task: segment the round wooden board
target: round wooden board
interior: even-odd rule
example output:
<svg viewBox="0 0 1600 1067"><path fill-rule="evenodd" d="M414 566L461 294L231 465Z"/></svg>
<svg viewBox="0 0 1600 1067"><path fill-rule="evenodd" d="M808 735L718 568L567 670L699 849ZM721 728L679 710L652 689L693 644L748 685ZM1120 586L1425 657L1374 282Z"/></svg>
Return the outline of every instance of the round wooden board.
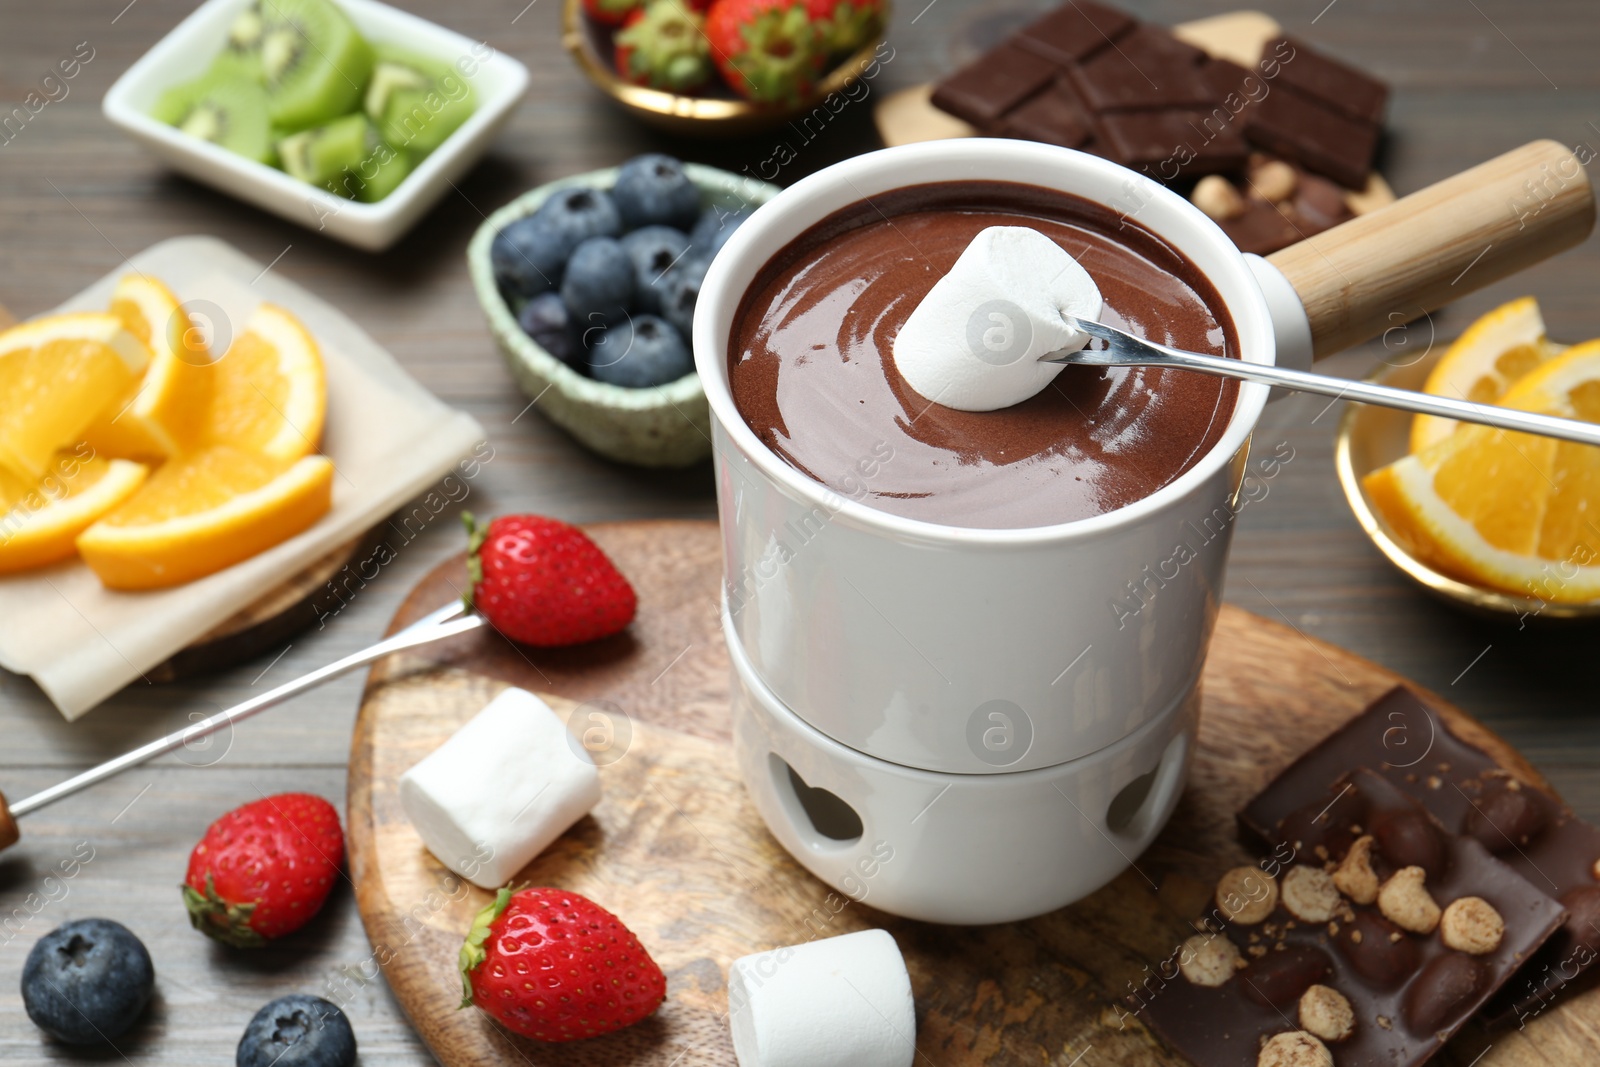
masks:
<svg viewBox="0 0 1600 1067"><path fill-rule="evenodd" d="M1223 607L1204 676L1204 707L1197 756L1184 798L1160 840L1114 883L1072 907L1023 923L977 928L940 927L890 917L840 897L799 867L768 834L740 785L729 743L727 657L716 614L720 542L714 523L661 521L596 525L587 530L635 583L640 615L627 634L565 651L523 649L486 630L384 660L371 670L353 739L348 786L349 857L361 916L389 985L428 1046L445 1067L650 1064L671 1067L735 1062L725 1018L727 965L741 954L872 927L888 928L906 955L918 1007L918 1065L1175 1065L1183 1062L1118 1010L1119 997L1187 934L1183 917L1199 914L1222 870L1251 860L1235 835L1234 812L1296 755L1402 680L1359 657L1233 607ZM648 1022L603 1038L552 1047L514 1037L476 1010L461 1011L456 957L463 933L489 895L455 878L425 851L397 803L397 778L510 683L544 693L559 712L600 711L618 726L612 761L602 767L603 802L523 872L517 881L568 887L612 908L640 937L669 976L669 999ZM1476 1067L1600 1062L1600 991L1589 991L1545 1012L1524 1030L1500 1036ZM396 629L460 593L466 576L459 557L434 570L408 597L392 623ZM1543 780L1517 753L1440 697L1423 694L1454 730L1533 783ZM1438 1062L1467 1067L1468 1058L1447 1046Z"/></svg>

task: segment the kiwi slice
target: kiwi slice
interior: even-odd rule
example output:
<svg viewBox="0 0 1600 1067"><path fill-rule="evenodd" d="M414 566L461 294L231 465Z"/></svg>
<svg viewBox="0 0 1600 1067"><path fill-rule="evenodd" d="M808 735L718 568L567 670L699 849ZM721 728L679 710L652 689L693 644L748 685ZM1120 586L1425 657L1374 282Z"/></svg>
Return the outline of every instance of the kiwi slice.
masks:
<svg viewBox="0 0 1600 1067"><path fill-rule="evenodd" d="M268 95L270 117L274 126L293 131L324 125L339 116L357 111L374 63L373 51L347 16L330 0L260 0L240 12L231 26L226 54L237 52L239 65L257 64Z"/></svg>
<svg viewBox="0 0 1600 1067"><path fill-rule="evenodd" d="M246 8L237 15L231 24L228 36L222 51L213 62L210 72L222 75L236 75L260 83L264 80L261 62L260 44L265 24L256 8Z"/></svg>
<svg viewBox="0 0 1600 1067"><path fill-rule="evenodd" d="M388 143L417 156L429 154L468 119L474 110L473 93L468 82L452 66L381 45L375 67L363 101L364 108Z"/></svg>
<svg viewBox="0 0 1600 1067"><path fill-rule="evenodd" d="M275 162L274 141L270 125L266 92L256 83L238 75L212 72L195 81L169 90L161 97L153 111L153 117L176 127L189 135L215 143L240 155L261 162Z"/></svg>
<svg viewBox="0 0 1600 1067"><path fill-rule="evenodd" d="M386 144L365 115L357 113L345 116L325 125L293 134L279 142L278 149L285 170L296 178L351 199L374 202L388 195L409 173L413 165L409 157Z"/></svg>

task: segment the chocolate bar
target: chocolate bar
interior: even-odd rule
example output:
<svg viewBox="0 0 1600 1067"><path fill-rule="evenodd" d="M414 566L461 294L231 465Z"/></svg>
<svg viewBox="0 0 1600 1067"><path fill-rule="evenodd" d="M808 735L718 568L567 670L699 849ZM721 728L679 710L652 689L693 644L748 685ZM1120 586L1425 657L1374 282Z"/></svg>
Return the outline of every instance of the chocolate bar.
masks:
<svg viewBox="0 0 1600 1067"><path fill-rule="evenodd" d="M1412 692L1399 686L1288 767L1239 814L1240 825L1262 842L1302 838L1328 785L1352 767L1369 768L1418 801L1449 830L1475 838L1530 883L1566 908L1569 916L1559 932L1486 1009L1489 1022L1523 1022L1535 1016L1600 959L1600 829L1585 822L1553 795L1519 780L1480 748L1457 736Z"/></svg>
<svg viewBox="0 0 1600 1067"><path fill-rule="evenodd" d="M1259 1064L1389 1065L1415 1067L1430 1058L1560 926L1563 909L1472 837L1448 833L1417 801L1373 770L1358 769L1321 796L1315 840L1302 851L1284 841L1260 867L1239 867L1222 876L1215 898L1216 908L1160 969L1167 982L1138 1007L1140 1019L1199 1067L1254 1067Z"/></svg>
<svg viewBox="0 0 1600 1067"><path fill-rule="evenodd" d="M1348 207L1328 203L1329 195L1343 196L1327 179L1354 188L1364 188L1379 141L1388 89L1380 82L1289 37L1269 42L1255 70L1210 56L1158 26L1088 0L1072 0L1031 23L936 86L932 103L990 135L1035 140L1101 155L1168 184L1218 173L1241 179L1252 147L1274 153L1308 179L1305 193L1292 199L1248 198L1223 227L1243 250L1266 254L1349 218Z"/></svg>

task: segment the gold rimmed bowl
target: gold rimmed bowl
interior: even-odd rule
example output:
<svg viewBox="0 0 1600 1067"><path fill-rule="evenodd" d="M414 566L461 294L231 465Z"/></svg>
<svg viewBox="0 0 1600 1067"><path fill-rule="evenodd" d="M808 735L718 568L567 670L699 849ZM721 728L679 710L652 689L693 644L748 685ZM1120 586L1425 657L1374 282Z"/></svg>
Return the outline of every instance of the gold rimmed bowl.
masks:
<svg viewBox="0 0 1600 1067"><path fill-rule="evenodd" d="M884 3L877 32L860 50L836 62L808 97L793 104L777 105L755 103L739 97L725 86L714 86L704 95L684 95L631 84L621 79L615 71L614 27L599 24L584 12L582 0L563 0L563 44L588 79L615 102L645 122L674 134L694 136L735 137L773 129L821 107L830 95L845 92L859 78L871 78L890 8Z"/></svg>
<svg viewBox="0 0 1600 1067"><path fill-rule="evenodd" d="M1438 571L1412 554L1402 541L1389 531L1360 484L1365 475L1408 454L1412 414L1392 409L1354 403L1347 407L1336 431L1335 468L1347 502L1366 535L1387 559L1430 594L1479 616L1518 624L1600 619L1600 600L1576 604L1548 602L1533 596L1518 595L1473 585ZM1367 380L1418 392L1448 346L1441 345L1415 362L1400 365L1384 363Z"/></svg>

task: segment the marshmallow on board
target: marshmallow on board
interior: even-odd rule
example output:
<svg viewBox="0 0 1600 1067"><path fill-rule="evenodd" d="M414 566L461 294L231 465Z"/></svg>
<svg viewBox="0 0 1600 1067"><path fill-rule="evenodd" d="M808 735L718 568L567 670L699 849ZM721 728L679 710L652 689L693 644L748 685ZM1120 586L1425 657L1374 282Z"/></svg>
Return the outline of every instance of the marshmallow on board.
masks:
<svg viewBox="0 0 1600 1067"><path fill-rule="evenodd" d="M739 1067L911 1067L915 1056L916 1021L909 975L895 940L886 930L872 929L742 957L730 967L728 991L733 1042Z"/></svg>
<svg viewBox="0 0 1600 1067"><path fill-rule="evenodd" d="M569 733L562 719L542 700L525 690L510 688L500 694L440 746L402 776L399 790L402 807L428 849L442 864L481 888L496 890L599 802L601 794L597 770L587 751Z"/></svg>
<svg viewBox="0 0 1600 1067"><path fill-rule="evenodd" d="M1063 314L1095 320L1102 310L1102 296L1088 272L1066 251L1045 235L1025 226L995 226L982 230L909 316L894 341L892 353L897 369L915 391L940 405L967 411L990 411L1018 404L1044 389L1062 369L1062 365L1039 362L1042 356L1083 348L1089 337L1066 324Z"/></svg>

